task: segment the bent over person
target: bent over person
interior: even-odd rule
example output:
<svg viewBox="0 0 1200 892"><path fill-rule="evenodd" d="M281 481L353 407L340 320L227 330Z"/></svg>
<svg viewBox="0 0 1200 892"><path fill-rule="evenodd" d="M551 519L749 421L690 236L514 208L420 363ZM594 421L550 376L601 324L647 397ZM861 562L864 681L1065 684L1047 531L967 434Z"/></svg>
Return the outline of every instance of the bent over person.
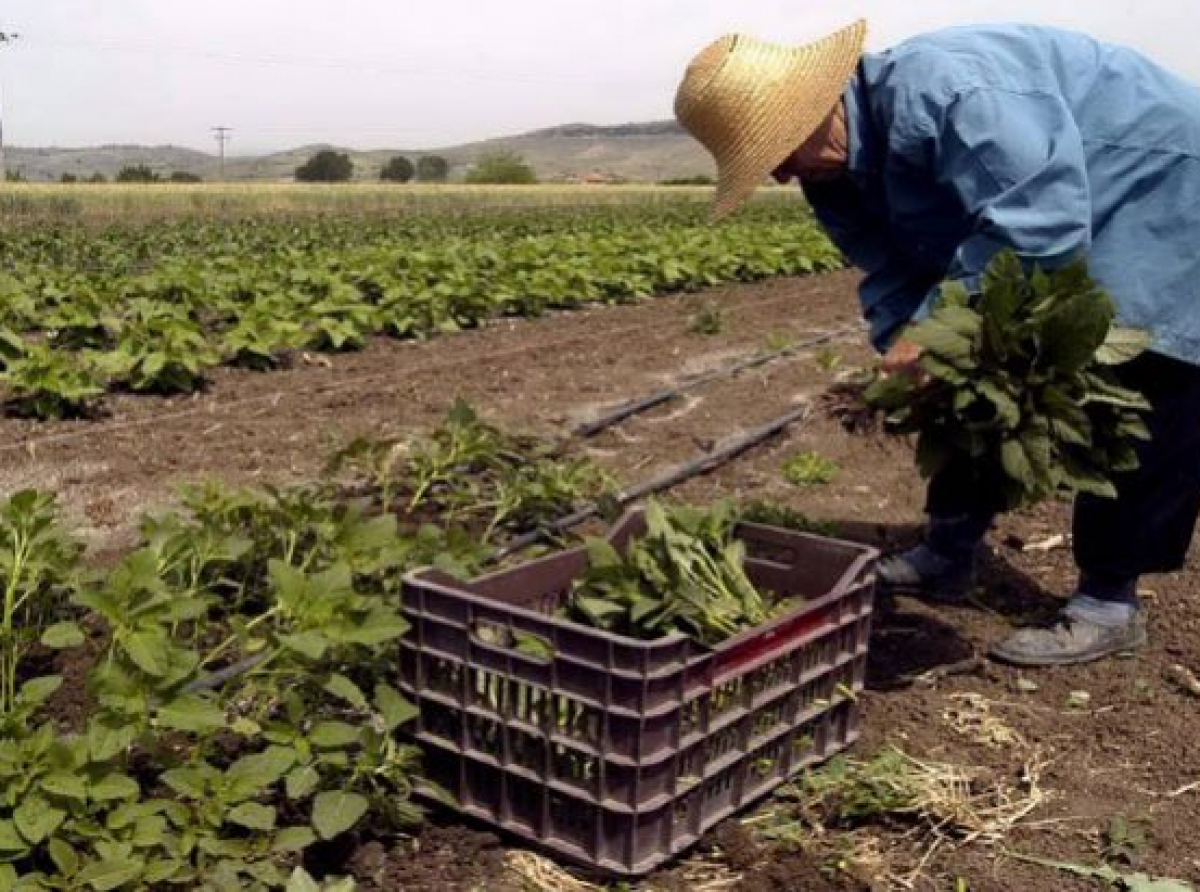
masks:
<svg viewBox="0 0 1200 892"><path fill-rule="evenodd" d="M1021 630L992 649L993 656L1024 666L1087 661L1144 644L1147 630L1137 594L1138 576L1182 567L1200 504L1200 91L1134 51L1072 32L1032 26L963 27L924 34L881 53L864 53L865 23L859 22L812 44L790 48L742 36L724 36L700 52L688 67L675 99L678 119L714 155L718 169L715 217L735 209L769 174L782 184L797 178L819 221L851 261L866 273L860 287L861 306L885 372L914 374L921 348L905 338L905 327L928 313L947 279L977 291L984 266L1001 250L1012 249L1026 264L1052 268L1081 258L1115 302L1120 323L1150 332L1152 350L1117 369L1122 383L1143 392L1153 407L1147 421L1153 438L1138 446L1140 469L1118 476L1116 499L1080 494L1074 505L1074 556L1080 572L1076 589L1053 625ZM946 598L962 594L974 580L976 555L1001 502L952 465L928 483L926 535L921 545L880 562L881 585Z"/></svg>

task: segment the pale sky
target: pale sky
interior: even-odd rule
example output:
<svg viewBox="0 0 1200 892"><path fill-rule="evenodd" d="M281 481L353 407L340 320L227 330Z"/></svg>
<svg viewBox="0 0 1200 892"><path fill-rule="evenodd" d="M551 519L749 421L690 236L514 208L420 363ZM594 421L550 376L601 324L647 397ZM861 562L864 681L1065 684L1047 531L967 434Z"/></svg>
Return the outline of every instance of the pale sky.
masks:
<svg viewBox="0 0 1200 892"><path fill-rule="evenodd" d="M609 124L668 118L676 84L687 61L701 46L724 32L739 31L786 43L812 40L862 15L870 22L869 49L880 49L920 32L947 25L994 21L1028 21L1070 27L1134 46L1200 84L1200 4L1195 0L791 0L420 0L343 0L339 3L294 0L2 0L0 31L21 33L20 41L0 47L0 96L6 144L22 146L81 146L107 143L176 144L213 151L212 125L233 127L232 153L252 153L323 141L356 148L429 148L571 122Z"/></svg>

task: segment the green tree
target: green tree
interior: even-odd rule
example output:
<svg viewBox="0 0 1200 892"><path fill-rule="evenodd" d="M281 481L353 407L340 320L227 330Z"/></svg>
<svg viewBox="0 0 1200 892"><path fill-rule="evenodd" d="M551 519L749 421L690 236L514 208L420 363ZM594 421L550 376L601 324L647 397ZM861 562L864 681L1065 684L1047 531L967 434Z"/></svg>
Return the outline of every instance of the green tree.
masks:
<svg viewBox="0 0 1200 892"><path fill-rule="evenodd" d="M402 156L395 156L386 162L380 173L380 180L385 181L403 183L409 182L415 176L415 168L410 160Z"/></svg>
<svg viewBox="0 0 1200 892"><path fill-rule="evenodd" d="M169 180L172 183L198 183L202 182L202 178L194 173L183 171L176 171L171 173Z"/></svg>
<svg viewBox="0 0 1200 892"><path fill-rule="evenodd" d="M419 181L426 182L443 182L448 178L449 170L449 164L444 157L436 155L430 155L419 158L416 165L416 174Z"/></svg>
<svg viewBox="0 0 1200 892"><path fill-rule="evenodd" d="M155 183L161 180L160 176L146 164L128 165L120 169L115 178L115 182L122 183Z"/></svg>
<svg viewBox="0 0 1200 892"><path fill-rule="evenodd" d="M106 183L107 179L103 173L95 172L87 180L87 182L97 184Z"/></svg>
<svg viewBox="0 0 1200 892"><path fill-rule="evenodd" d="M71 184L78 183L78 178L75 174L69 173L64 173L60 175L60 183L67 184Z"/></svg>
<svg viewBox="0 0 1200 892"><path fill-rule="evenodd" d="M509 151L495 151L481 156L466 176L466 182L474 184L531 184L537 182L536 174L520 155Z"/></svg>
<svg viewBox="0 0 1200 892"><path fill-rule="evenodd" d="M303 182L346 182L351 179L353 172L353 163L347 154L336 152L332 150L321 150L302 165L296 168L295 173L296 179Z"/></svg>

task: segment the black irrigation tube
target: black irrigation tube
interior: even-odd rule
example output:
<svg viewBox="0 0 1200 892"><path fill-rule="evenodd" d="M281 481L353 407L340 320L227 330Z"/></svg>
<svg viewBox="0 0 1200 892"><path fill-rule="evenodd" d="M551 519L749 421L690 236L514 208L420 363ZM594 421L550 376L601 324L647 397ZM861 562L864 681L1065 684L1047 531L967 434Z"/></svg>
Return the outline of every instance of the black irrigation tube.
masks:
<svg viewBox="0 0 1200 892"><path fill-rule="evenodd" d="M645 481L621 492L615 498L616 504L622 507L654 493L667 489L728 463L743 452L779 433L792 424L806 418L812 409L809 403L801 403L783 414L751 430L725 438L709 450L692 459L670 467ZM485 563L495 563L550 536L566 531L598 515L601 510L600 505L589 505L545 526L516 538L490 556Z"/></svg>
<svg viewBox="0 0 1200 892"><path fill-rule="evenodd" d="M710 450L688 460L670 467L648 479L617 494L614 502L622 507L654 493L662 491L726 464L748 449L776 435L792 424L805 419L811 411L810 403L801 403L783 414L750 430L724 438ZM494 564L513 554L539 542L579 525L601 514L599 503L583 507L549 524L515 538L502 548L492 553L485 561L485 565ZM184 688L185 694L220 688L227 682L254 670L268 659L270 653L263 651L193 681Z"/></svg>
<svg viewBox="0 0 1200 892"><path fill-rule="evenodd" d="M859 326L845 326L774 351L739 360L724 367L693 376L676 385L624 403L598 418L580 425L572 432L574 436L589 438L627 419L671 400L687 391L719 379L733 376L744 371L755 368L837 339L845 335L859 331Z"/></svg>

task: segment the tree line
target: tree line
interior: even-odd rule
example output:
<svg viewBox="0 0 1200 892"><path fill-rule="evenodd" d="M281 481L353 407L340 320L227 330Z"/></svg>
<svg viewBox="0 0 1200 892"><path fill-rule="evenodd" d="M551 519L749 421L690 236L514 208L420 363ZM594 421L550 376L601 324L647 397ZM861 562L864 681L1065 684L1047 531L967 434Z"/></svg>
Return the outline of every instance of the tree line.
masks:
<svg viewBox="0 0 1200 892"><path fill-rule="evenodd" d="M496 151L481 155L465 173L464 182L474 184L530 184L538 182L534 170L519 154L507 151ZM415 180L422 182L444 182L449 178L450 165L446 159L437 155L420 156L415 162L404 156L397 155L391 158L382 166L379 179L386 182L404 183ZM321 150L295 169L295 180L302 182L346 182L353 178L354 166L348 154L329 150Z"/></svg>

